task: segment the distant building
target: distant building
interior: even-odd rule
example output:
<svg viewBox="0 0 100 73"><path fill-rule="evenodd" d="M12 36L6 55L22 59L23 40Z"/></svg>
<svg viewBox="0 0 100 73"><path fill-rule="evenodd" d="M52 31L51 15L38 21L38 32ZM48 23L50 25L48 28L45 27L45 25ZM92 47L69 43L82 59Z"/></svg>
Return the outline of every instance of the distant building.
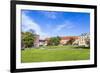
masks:
<svg viewBox="0 0 100 73"><path fill-rule="evenodd" d="M78 36L66 36L64 37L59 37L61 38L60 43L60 45L66 45L67 44L69 40L74 39L72 40L77 40L78 38Z"/></svg>
<svg viewBox="0 0 100 73"><path fill-rule="evenodd" d="M63 36L65 37L60 37L60 44L58 45L67 45L68 41L72 39L74 40L78 39L78 36ZM45 41L46 45L47 43L48 45L50 38L46 38Z"/></svg>
<svg viewBox="0 0 100 73"><path fill-rule="evenodd" d="M46 40L39 40L39 46L46 46L47 44Z"/></svg>
<svg viewBox="0 0 100 73"><path fill-rule="evenodd" d="M34 47L38 48L39 46L39 35L35 35L34 43Z"/></svg>
<svg viewBox="0 0 100 73"><path fill-rule="evenodd" d="M90 34L86 33L85 33L80 36L69 36L59 37L61 38L59 46L60 45L67 45L70 40L74 40L72 43L72 45L83 46L87 47L90 46ZM39 35L35 35L34 46L35 47L43 46L47 46L49 42L50 38L47 38L44 40L39 39Z"/></svg>
<svg viewBox="0 0 100 73"><path fill-rule="evenodd" d="M47 44L47 40L39 39L39 35L35 35L34 46L34 47L38 48L40 46L46 46Z"/></svg>
<svg viewBox="0 0 100 73"><path fill-rule="evenodd" d="M87 47L90 46L90 34L86 33L82 34L80 37L79 35L79 39L75 40L73 43L73 45L83 46Z"/></svg>
<svg viewBox="0 0 100 73"><path fill-rule="evenodd" d="M79 41L79 46L84 46L88 47L90 42L90 37L88 33L85 33L81 35Z"/></svg>

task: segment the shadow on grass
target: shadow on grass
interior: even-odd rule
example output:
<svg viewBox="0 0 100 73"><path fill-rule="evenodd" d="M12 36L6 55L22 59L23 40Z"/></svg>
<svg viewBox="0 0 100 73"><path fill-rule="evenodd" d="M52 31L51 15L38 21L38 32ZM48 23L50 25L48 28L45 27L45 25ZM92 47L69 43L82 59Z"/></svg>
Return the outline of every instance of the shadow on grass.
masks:
<svg viewBox="0 0 100 73"><path fill-rule="evenodd" d="M80 49L81 48L86 49L90 49L90 47L80 46L74 46L75 49Z"/></svg>

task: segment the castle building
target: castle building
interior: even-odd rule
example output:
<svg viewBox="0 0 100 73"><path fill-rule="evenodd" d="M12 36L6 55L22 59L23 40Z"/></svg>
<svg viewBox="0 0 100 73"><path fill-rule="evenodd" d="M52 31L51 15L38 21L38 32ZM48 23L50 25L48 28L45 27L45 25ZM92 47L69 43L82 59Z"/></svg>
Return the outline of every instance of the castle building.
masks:
<svg viewBox="0 0 100 73"><path fill-rule="evenodd" d="M90 35L87 33L85 33L81 35L80 34L79 39L75 40L73 43L73 45L83 46L88 47L90 46Z"/></svg>
<svg viewBox="0 0 100 73"><path fill-rule="evenodd" d="M34 42L34 47L38 48L39 46L39 35L35 35L35 38L33 44Z"/></svg>

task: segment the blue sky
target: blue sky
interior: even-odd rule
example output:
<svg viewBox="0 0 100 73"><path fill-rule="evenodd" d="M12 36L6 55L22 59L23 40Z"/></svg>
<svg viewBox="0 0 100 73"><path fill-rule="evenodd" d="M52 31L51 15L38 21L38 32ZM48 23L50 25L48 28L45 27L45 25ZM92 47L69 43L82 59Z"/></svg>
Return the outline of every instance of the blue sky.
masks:
<svg viewBox="0 0 100 73"><path fill-rule="evenodd" d="M29 10L21 10L21 19L22 23L21 21L22 31L24 31L25 32L30 30L31 29L35 31L35 33L40 35L40 38L52 37L57 36L78 36L82 34L82 33L86 33L88 32L89 34L90 28L90 15L89 13L69 12L59 12L49 11L45 11Z"/></svg>

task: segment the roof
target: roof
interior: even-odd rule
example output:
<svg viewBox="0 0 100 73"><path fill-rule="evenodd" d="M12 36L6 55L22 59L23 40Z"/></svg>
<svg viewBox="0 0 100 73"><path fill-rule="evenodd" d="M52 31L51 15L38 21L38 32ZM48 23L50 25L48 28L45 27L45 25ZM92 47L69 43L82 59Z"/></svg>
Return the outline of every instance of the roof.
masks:
<svg viewBox="0 0 100 73"><path fill-rule="evenodd" d="M39 42L45 42L47 40L39 40Z"/></svg>
<svg viewBox="0 0 100 73"><path fill-rule="evenodd" d="M60 38L62 39L60 40L65 40L74 39L78 39L80 37L76 36L65 36Z"/></svg>

